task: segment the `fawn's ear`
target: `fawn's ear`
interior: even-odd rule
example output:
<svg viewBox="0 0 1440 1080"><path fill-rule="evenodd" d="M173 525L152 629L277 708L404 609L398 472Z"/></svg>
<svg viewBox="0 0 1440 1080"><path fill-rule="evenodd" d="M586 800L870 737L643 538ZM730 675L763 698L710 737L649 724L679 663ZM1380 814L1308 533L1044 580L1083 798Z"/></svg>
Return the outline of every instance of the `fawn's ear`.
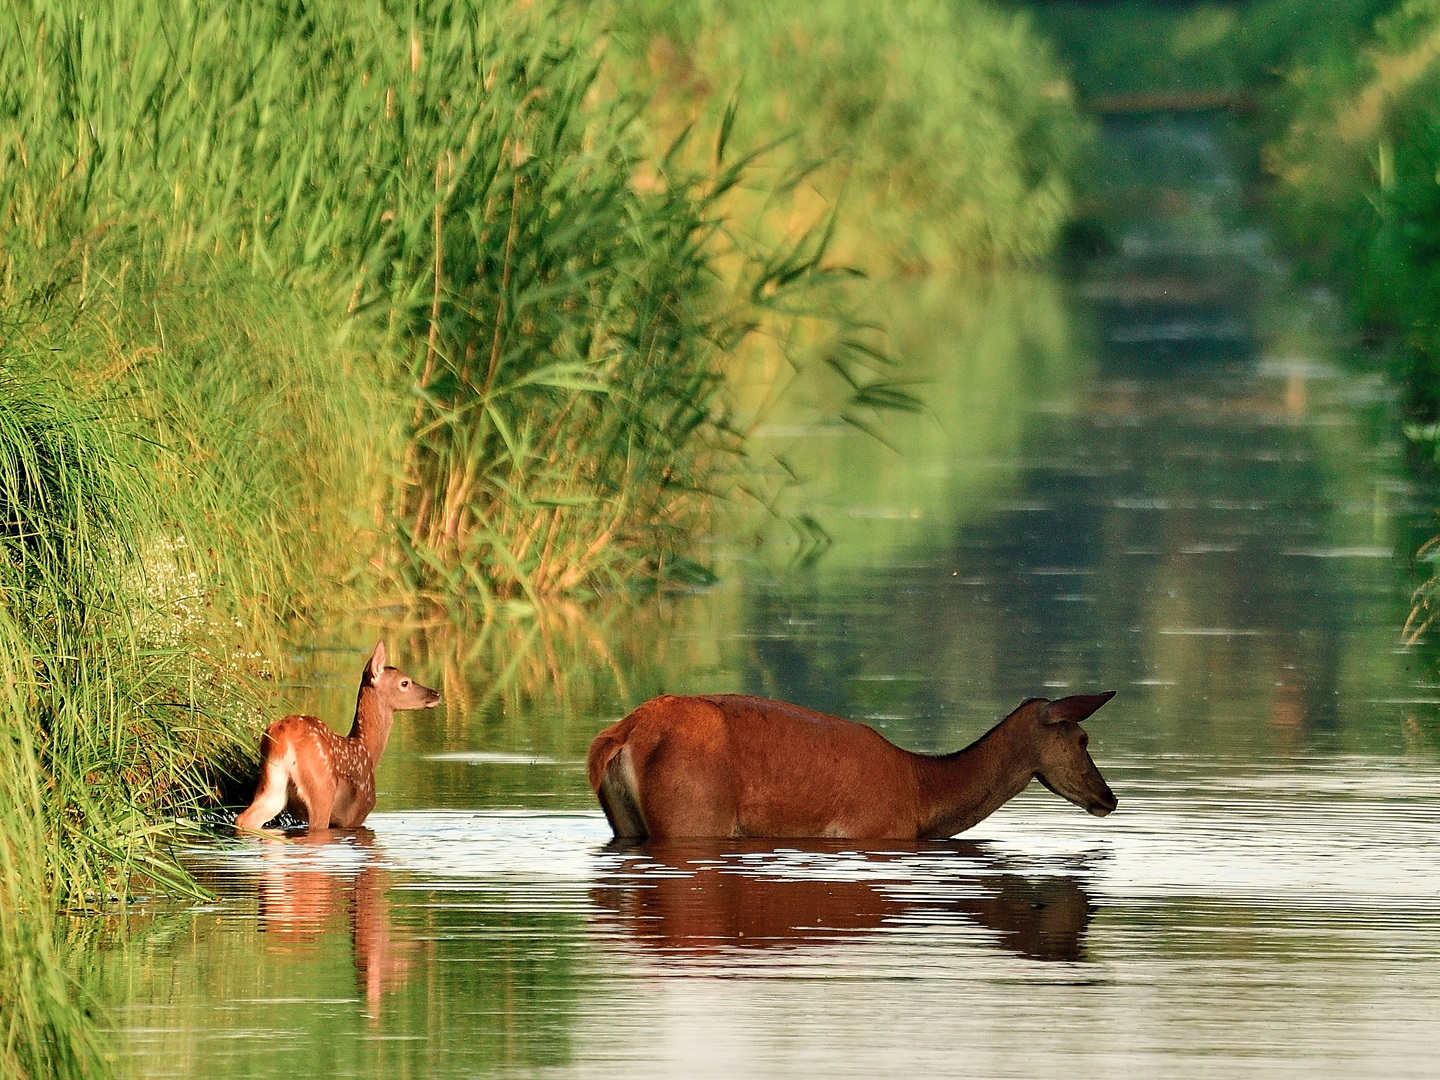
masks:
<svg viewBox="0 0 1440 1080"><path fill-rule="evenodd" d="M1116 691L1109 691L1101 694L1091 695L1076 695L1048 702L1044 707L1042 723L1053 724L1068 721L1077 723L1082 722L1115 696Z"/></svg>
<svg viewBox="0 0 1440 1080"><path fill-rule="evenodd" d="M386 665L386 653L385 644L382 638L377 644L370 660L369 671L372 680L377 678L384 672Z"/></svg>

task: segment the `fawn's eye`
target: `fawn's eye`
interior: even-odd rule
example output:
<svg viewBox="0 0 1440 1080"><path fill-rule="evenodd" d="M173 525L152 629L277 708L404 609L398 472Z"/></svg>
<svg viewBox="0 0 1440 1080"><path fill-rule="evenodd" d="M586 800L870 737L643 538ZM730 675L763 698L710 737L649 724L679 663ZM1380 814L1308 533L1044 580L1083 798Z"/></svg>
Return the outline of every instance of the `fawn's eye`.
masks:
<svg viewBox="0 0 1440 1080"><path fill-rule="evenodd" d="M407 679L402 679L400 683L400 689L407 689L411 682Z"/></svg>

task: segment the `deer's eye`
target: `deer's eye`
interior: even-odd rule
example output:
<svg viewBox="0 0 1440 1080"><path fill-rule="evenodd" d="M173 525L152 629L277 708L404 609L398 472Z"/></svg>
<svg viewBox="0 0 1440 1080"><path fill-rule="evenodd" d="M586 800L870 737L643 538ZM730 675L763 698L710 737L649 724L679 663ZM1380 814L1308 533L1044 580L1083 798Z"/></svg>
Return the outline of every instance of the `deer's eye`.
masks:
<svg viewBox="0 0 1440 1080"><path fill-rule="evenodd" d="M1088 747L1088 734L1082 732L1079 740L1081 748L1084 749Z"/></svg>
<svg viewBox="0 0 1440 1080"><path fill-rule="evenodd" d="M400 683L401 689L407 689L411 682L407 679L402 679Z"/></svg>

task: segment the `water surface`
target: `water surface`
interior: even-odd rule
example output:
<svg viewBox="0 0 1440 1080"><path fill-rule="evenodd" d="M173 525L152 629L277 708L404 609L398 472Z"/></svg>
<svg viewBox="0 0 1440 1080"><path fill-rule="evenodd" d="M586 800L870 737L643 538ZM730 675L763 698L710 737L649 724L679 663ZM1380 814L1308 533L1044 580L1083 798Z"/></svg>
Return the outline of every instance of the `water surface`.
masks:
<svg viewBox="0 0 1440 1080"><path fill-rule="evenodd" d="M801 412L773 417L762 432L806 480L803 506L835 541L824 553L783 542L721 553L721 585L617 612L555 614L391 640L404 666L445 693L445 708L400 719L380 775L380 805L365 829L325 845L217 841L186 856L217 902L199 909L141 908L100 954L98 978L135 1069L145 1076L825 1075L1086 1076L1433 1075L1440 977L1440 689L1426 653L1399 640L1436 494L1407 474L1388 387L1353 362L1331 300L1290 287L1265 238L1239 214L1244 196L1215 118L1160 118L1109 125L1109 226L1117 250L1072 276L893 285L887 301L931 411L891 427L894 451L847 427L815 426ZM747 690L867 721L911 749L946 751L968 743L1025 696L1118 689L1120 695L1089 722L1092 754L1121 800L1116 814L1095 820L1036 786L965 836L943 844L680 844L616 848L585 784L581 759L594 731L657 692ZM340 723L370 642L339 634L295 700Z"/></svg>

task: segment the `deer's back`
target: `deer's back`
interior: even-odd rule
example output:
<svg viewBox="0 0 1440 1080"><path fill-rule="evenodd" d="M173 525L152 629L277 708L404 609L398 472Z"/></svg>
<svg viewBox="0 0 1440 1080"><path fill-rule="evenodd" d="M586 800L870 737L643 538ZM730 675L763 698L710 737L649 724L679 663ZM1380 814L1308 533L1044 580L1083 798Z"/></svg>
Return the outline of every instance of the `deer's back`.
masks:
<svg viewBox="0 0 1440 1080"><path fill-rule="evenodd" d="M272 752L282 755L292 753L299 757L310 757L322 768L331 770L336 779L346 781L359 790L371 786L374 766L366 747L360 740L341 736L317 717L295 713L273 723L266 729L261 746L262 758L269 757Z"/></svg>

